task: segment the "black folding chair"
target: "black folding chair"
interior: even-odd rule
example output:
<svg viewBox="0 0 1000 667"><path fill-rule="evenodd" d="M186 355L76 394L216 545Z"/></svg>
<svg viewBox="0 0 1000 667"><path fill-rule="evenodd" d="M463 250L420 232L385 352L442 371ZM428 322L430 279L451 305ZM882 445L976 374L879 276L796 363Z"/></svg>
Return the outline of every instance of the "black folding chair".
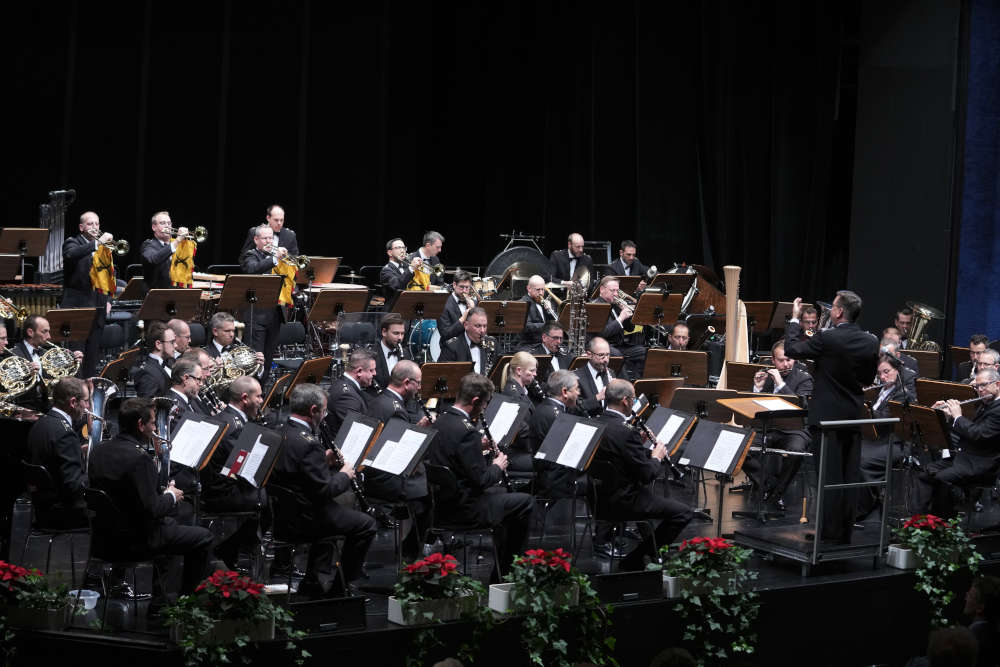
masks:
<svg viewBox="0 0 1000 667"><path fill-rule="evenodd" d="M497 550L494 527L444 521L438 518L438 507L457 503L460 496L457 480L452 470L446 466L441 466L425 462L431 499L431 523L427 533L441 538L443 544L447 544L444 536L449 535L465 536L474 535L481 539L485 535L489 535L492 547L497 580L500 580L500 570L499 555ZM463 571L468 573L468 545L463 543Z"/></svg>
<svg viewBox="0 0 1000 667"><path fill-rule="evenodd" d="M58 537L68 537L70 545L71 585L76 586L75 565L75 536L90 533L89 526L67 528L45 525L39 517L33 501L32 506L32 528L26 534L22 547L21 562L25 561L28 543L31 538L38 537L48 537L48 542L45 565L45 573L49 573L53 544ZM43 466L22 461L21 465L23 478L34 499L56 493L54 482L48 470Z"/></svg>

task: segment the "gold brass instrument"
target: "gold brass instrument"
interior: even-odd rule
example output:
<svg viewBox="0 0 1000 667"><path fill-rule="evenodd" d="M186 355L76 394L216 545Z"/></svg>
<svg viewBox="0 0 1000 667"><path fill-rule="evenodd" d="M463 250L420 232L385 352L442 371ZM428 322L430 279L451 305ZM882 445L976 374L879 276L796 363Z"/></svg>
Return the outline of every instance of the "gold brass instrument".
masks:
<svg viewBox="0 0 1000 667"><path fill-rule="evenodd" d="M617 292L616 297L627 304L629 303L633 304L637 302L636 298L620 289Z"/></svg>
<svg viewBox="0 0 1000 667"><path fill-rule="evenodd" d="M556 296L546 285L544 288L546 293L548 294L550 299L555 302L556 305L561 306L563 301Z"/></svg>
<svg viewBox="0 0 1000 667"><path fill-rule="evenodd" d="M568 289L568 298L570 311L569 320L569 329L566 333L567 337L566 344L569 353L575 357L584 354L586 350L588 318L585 301L591 275L586 268L578 268L571 285Z"/></svg>
<svg viewBox="0 0 1000 667"><path fill-rule="evenodd" d="M415 268L414 273L419 272L437 277L442 277L446 268L443 263L435 265L431 265L425 262L421 259Z"/></svg>
<svg viewBox="0 0 1000 667"><path fill-rule="evenodd" d="M92 409L85 412L94 418L88 436L89 445L87 455L89 462L89 457L94 448L104 439L105 433L110 430L106 428L105 410L108 402L117 392L117 385L110 379L98 377L88 379L92 383L91 404Z"/></svg>
<svg viewBox="0 0 1000 667"><path fill-rule="evenodd" d="M907 306L913 311L913 318L908 338L909 342L907 348L920 351L935 351L940 352L940 347L936 342L929 340L924 340L924 330L931 319L944 319L944 315L941 311L921 303L908 301Z"/></svg>
<svg viewBox="0 0 1000 667"><path fill-rule="evenodd" d="M272 245L268 245L263 248L263 251L282 261L294 266L298 269L302 270L308 267L311 261L309 257L305 255L286 255L282 257L278 257L278 246Z"/></svg>
<svg viewBox="0 0 1000 667"><path fill-rule="evenodd" d="M10 355L0 361L0 399L5 401L13 399L29 391L37 382L39 378L38 374L32 366L31 362L17 355L9 348L4 348L3 352L8 352Z"/></svg>
<svg viewBox="0 0 1000 667"><path fill-rule="evenodd" d="M123 239L119 239L100 244L108 248L118 256L122 256L128 253L130 249L130 245L128 241Z"/></svg>
<svg viewBox="0 0 1000 667"><path fill-rule="evenodd" d="M72 351L49 342L45 342L41 347L48 347L40 360L40 364L44 373L43 380L48 390L61 378L75 376L80 366L80 362Z"/></svg>
<svg viewBox="0 0 1000 667"><path fill-rule="evenodd" d="M27 308L17 306L13 301L0 295L0 319L16 319L19 328L22 326L24 321L29 315Z"/></svg>
<svg viewBox="0 0 1000 667"><path fill-rule="evenodd" d="M186 234L178 234L178 228L170 227L165 230L171 237L175 237L179 239L186 239L193 240L195 243L200 244L205 242L207 238L207 229L203 226L196 226L194 230Z"/></svg>
<svg viewBox="0 0 1000 667"><path fill-rule="evenodd" d="M545 291L550 294L550 298L537 297L532 297L535 302L543 307L543 308L553 320L558 320L558 316L552 303L554 299L560 306L562 302L550 292L546 286Z"/></svg>
<svg viewBox="0 0 1000 667"><path fill-rule="evenodd" d="M263 367L261 363L257 361L256 354L253 349L243 343L235 343L230 351L222 353L209 381L210 386L215 390L227 388L232 381L239 377L246 376L255 376L259 374Z"/></svg>

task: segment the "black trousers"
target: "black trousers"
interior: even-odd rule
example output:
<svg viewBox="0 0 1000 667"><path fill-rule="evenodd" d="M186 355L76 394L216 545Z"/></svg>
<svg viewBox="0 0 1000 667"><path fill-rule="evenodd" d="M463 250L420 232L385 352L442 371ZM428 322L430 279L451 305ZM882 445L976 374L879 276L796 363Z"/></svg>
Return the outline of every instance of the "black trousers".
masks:
<svg viewBox="0 0 1000 667"><path fill-rule="evenodd" d="M270 374L273 359L277 348L283 315L280 307L271 308L254 308L253 322L248 324L251 328L250 336L251 346L255 351L262 352L264 356L264 366L260 380L262 385L266 384ZM243 313L244 319L249 318L249 309Z"/></svg>
<svg viewBox="0 0 1000 667"><path fill-rule="evenodd" d="M413 560L419 557L424 536L430 526L431 514L431 504L426 478L421 465L414 474L406 478L373 469L366 470L364 474L364 488L367 498L374 503L381 501L396 503L405 502L413 519L413 525L403 534L402 551L405 560ZM396 516L397 520L409 518Z"/></svg>
<svg viewBox="0 0 1000 667"><path fill-rule="evenodd" d="M180 525L170 518L166 518L156 531L149 545L152 555L183 555L183 570L181 582L181 593L192 593L198 584L208 575L213 537L211 532L202 527Z"/></svg>
<svg viewBox="0 0 1000 667"><path fill-rule="evenodd" d="M761 483L767 492L777 498L782 498L788 486L802 465L803 457L799 456L780 456L781 466L775 478L768 478L763 474L764 466L768 464L767 457L757 454L748 458L744 464L743 469L756 483ZM767 449L779 449L795 452L805 452L809 447L810 439L803 431L792 431L772 430L767 433Z"/></svg>
<svg viewBox="0 0 1000 667"><path fill-rule="evenodd" d="M266 493L264 489L246 489L234 486L229 494L218 496L204 496L201 505L202 514L209 514L235 512L256 512L258 505L267 506ZM258 519L254 516L240 519L236 530L227 536L222 536L216 544L214 550L217 557L222 559L232 570L237 563L240 548L244 547L249 549L260 542Z"/></svg>
<svg viewBox="0 0 1000 667"><path fill-rule="evenodd" d="M622 570L642 570L645 566L643 557L655 558L657 548L671 544L680 534L693 517L693 513L690 507L676 500L655 493L648 487L642 487L635 498L631 503L612 503L606 513L600 513L602 519L615 520L661 520L652 533L643 527L639 528L643 533L643 541L622 559L621 566Z"/></svg>
<svg viewBox="0 0 1000 667"><path fill-rule="evenodd" d="M864 481L879 481L885 479L886 463L891 454L893 466L902 461L904 457L910 455L910 447L904 443L890 442L888 438L874 441L865 439L861 440L861 461L860 466L861 476ZM859 521L864 519L873 511L879 500L879 492L877 486L861 489L858 495L858 503L856 515Z"/></svg>
<svg viewBox="0 0 1000 667"><path fill-rule="evenodd" d="M992 484L1000 467L1000 456L978 456L962 451L950 458L942 459L925 466L924 471L917 478L917 506L921 512L928 512L946 518L955 515L955 499L961 487Z"/></svg>
<svg viewBox="0 0 1000 667"><path fill-rule="evenodd" d="M826 441L826 465L825 484L851 483L861 481L860 463L861 439L859 430L835 430L827 432ZM830 541L849 542L855 518L857 492L853 489L828 490L824 495L821 522L821 539ZM820 433L818 427L811 427L811 433L817 457L819 453ZM817 470L819 465L817 458Z"/></svg>
<svg viewBox="0 0 1000 667"><path fill-rule="evenodd" d="M344 535L346 539L341 555L344 578L349 582L360 577L363 563L371 543L376 534L376 521L370 516L334 502L318 509L309 537L312 541L310 548L306 574L302 583L308 587L316 585L327 591L333 580L334 570L334 545L328 538L337 535Z"/></svg>
<svg viewBox="0 0 1000 667"><path fill-rule="evenodd" d="M514 557L522 553L527 539L534 502L532 495L521 493L507 493L503 488L495 487L473 501L476 506L458 508L458 516L449 516L445 507L438 507L443 519L483 527L488 526L494 528L494 538L499 560L498 566L502 576L508 573ZM462 517L468 516L470 509L475 516L481 517L479 521L469 522Z"/></svg>

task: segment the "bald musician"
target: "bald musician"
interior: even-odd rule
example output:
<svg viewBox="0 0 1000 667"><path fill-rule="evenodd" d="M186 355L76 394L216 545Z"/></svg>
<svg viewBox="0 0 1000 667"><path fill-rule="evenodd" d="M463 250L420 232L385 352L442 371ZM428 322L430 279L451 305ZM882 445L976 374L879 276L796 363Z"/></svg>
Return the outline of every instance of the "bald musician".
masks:
<svg viewBox="0 0 1000 667"><path fill-rule="evenodd" d="M113 235L107 232L101 233L99 216L91 210L81 214L79 225L80 234L66 238L62 246L64 286L61 308L95 308L95 316L86 343L71 343L70 348L83 351L83 359L80 375L85 378L97 375L97 364L99 360L99 345L106 320L111 308L110 297L94 289L90 276L94 254L98 250L99 246L113 241Z"/></svg>
<svg viewBox="0 0 1000 667"><path fill-rule="evenodd" d="M553 251L550 256L550 260L554 268L553 281L570 281L578 267L586 267L593 277L594 270L592 258L584 252L584 238L579 233L572 233L568 236L566 249Z"/></svg>
<svg viewBox="0 0 1000 667"><path fill-rule="evenodd" d="M273 204L267 208L265 224L270 227L273 233L274 245L280 248L285 248L288 255L299 255L299 249L295 232L285 226L285 211L279 204ZM254 248L255 227L250 228L240 252L241 257L249 250Z"/></svg>
<svg viewBox="0 0 1000 667"><path fill-rule="evenodd" d="M546 283L540 275L533 275L529 279L525 296L519 300L528 304L526 314L525 324L517 346L522 349L531 348L541 342L541 333L545 324L558 319L554 304L551 300L546 303Z"/></svg>

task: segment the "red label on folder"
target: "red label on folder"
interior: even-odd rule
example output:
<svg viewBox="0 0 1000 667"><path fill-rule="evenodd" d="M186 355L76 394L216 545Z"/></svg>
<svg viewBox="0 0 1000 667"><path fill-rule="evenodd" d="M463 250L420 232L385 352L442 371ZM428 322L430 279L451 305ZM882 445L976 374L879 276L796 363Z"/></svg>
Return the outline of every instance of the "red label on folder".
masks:
<svg viewBox="0 0 1000 667"><path fill-rule="evenodd" d="M240 450L230 470L229 475L230 478L234 478L238 476L239 471L242 465L245 461L249 453L247 450Z"/></svg>

